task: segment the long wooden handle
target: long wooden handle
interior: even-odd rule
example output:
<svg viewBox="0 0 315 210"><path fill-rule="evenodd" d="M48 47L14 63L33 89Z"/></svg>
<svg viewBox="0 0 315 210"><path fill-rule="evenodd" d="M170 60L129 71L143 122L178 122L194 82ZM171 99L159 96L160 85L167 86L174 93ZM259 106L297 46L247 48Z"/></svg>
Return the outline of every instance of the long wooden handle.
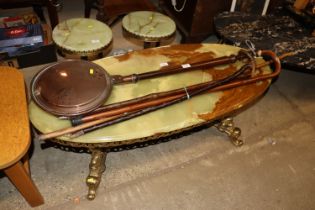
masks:
<svg viewBox="0 0 315 210"><path fill-rule="evenodd" d="M163 67L163 69L147 72L139 74L133 74L125 76L119 75L111 75L113 84L135 83L140 80L148 79L157 77L170 75L180 73L196 70L199 70L203 68L208 68L213 67L219 65L234 63L237 60L243 58L242 54L238 54L236 55L224 56L206 61L202 61L194 63L190 63L174 66L169 66Z"/></svg>

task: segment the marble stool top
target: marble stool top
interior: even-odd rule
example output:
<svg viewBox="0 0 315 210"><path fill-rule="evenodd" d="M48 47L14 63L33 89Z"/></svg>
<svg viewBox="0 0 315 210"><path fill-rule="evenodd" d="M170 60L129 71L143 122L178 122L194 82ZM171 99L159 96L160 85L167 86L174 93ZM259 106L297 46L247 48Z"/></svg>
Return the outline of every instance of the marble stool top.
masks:
<svg viewBox="0 0 315 210"><path fill-rule="evenodd" d="M138 38L142 38L146 41L154 41L154 40L158 41L163 38L168 38L174 34L176 30L176 26L173 20L167 16L157 12L147 11L135 11L137 12L132 12L127 15L123 18L122 23L123 29L130 33Z"/></svg>
<svg viewBox="0 0 315 210"><path fill-rule="evenodd" d="M58 47L66 50L72 52L76 52L78 53L83 52L96 51L104 48L109 45L112 39L112 32L110 28L105 24L101 22L94 19L82 18L72 18L74 19L69 19L58 24L53 30L52 37L57 46Z"/></svg>

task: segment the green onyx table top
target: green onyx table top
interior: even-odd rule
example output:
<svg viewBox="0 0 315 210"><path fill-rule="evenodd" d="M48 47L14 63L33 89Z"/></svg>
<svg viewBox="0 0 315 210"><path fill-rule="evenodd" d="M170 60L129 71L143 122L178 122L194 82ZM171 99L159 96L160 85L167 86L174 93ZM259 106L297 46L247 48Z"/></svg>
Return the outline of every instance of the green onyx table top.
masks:
<svg viewBox="0 0 315 210"><path fill-rule="evenodd" d="M69 19L58 24L53 30L52 37L57 46L73 52L82 52L93 51L101 49L108 45L112 39L112 32L110 28L105 24L99 21L93 19L81 18L72 18L74 19Z"/></svg>
<svg viewBox="0 0 315 210"><path fill-rule="evenodd" d="M120 142L153 136L156 134L167 133L193 126L225 116L250 103L258 97L262 95L269 85L271 81L260 82L227 90L203 94L180 103L127 121L100 129L76 138L70 139L65 136L58 138L67 142L86 143L99 143ZM105 69L112 75L128 75L134 73L141 73L158 69L163 69L165 65L170 65L185 64L227 55L236 54L240 48L226 45L212 44L183 44L142 50L114 57L109 57L94 61ZM199 70L168 76L140 81L134 84L115 85L106 104L122 101L149 94L149 93L165 91L183 87L220 78L229 74L237 69L242 64L238 62L234 64ZM47 133L70 126L69 120L61 120L39 108L33 101L29 105L29 114L31 122L40 132ZM264 67L263 72L270 72L270 67ZM262 62L262 58L256 58L258 62Z"/></svg>
<svg viewBox="0 0 315 210"><path fill-rule="evenodd" d="M175 33L176 27L176 26L173 20L167 16L156 12L146 11L139 11L135 12L132 12L125 16L122 21L122 25L125 30L134 35L145 38L159 38L168 37Z"/></svg>

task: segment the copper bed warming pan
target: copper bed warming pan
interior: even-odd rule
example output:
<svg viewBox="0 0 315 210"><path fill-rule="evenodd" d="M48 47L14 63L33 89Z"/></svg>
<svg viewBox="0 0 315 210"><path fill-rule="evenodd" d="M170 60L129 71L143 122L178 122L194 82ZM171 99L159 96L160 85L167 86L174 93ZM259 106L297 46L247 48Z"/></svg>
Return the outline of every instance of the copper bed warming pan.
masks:
<svg viewBox="0 0 315 210"><path fill-rule="evenodd" d="M69 116L80 115L96 108L102 104L108 97L110 93L112 85L111 78L107 72L103 68L96 64L91 62L80 60L68 60L66 61L58 62L43 69L34 77L31 83L31 91L32 97L36 104L45 110L55 115L62 116L60 115Z"/></svg>
<svg viewBox="0 0 315 210"><path fill-rule="evenodd" d="M117 75L109 75L104 68L92 62L83 60L67 60L55 63L45 68L36 74L31 83L31 94L35 103L44 110L58 116L66 116L68 117L80 115L87 113L101 106L109 96L113 85L136 82L140 80L173 74L186 71L195 70L212 67L218 65L233 63L247 56L241 51L236 55L225 56L195 63L189 64L189 68L183 67L183 65L163 67L163 70L158 70L137 74L133 74L125 76Z"/></svg>

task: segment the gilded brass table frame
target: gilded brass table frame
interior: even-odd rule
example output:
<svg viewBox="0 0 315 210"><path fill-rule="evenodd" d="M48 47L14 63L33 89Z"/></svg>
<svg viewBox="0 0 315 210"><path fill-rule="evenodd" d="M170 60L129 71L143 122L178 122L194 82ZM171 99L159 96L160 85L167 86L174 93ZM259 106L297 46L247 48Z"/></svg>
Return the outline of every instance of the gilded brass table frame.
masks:
<svg viewBox="0 0 315 210"><path fill-rule="evenodd" d="M129 140L125 141L121 141L101 143L79 143L53 139L54 142L65 146L87 148L91 154L91 158L89 166L89 174L86 179L86 183L88 187L88 191L87 198L92 201L96 196L96 192L99 185L101 181L102 175L106 168L105 162L108 151L112 150L115 151L119 151L125 149L130 149L134 148L147 146L159 143L159 139L177 135L185 131L189 131L195 128L207 125L213 125L221 132L227 134L234 146L243 146L243 141L239 138L241 134L241 129L235 126L232 117L228 117L217 121L210 121L202 123L182 129L160 134L142 138ZM154 141L156 142L149 142Z"/></svg>

